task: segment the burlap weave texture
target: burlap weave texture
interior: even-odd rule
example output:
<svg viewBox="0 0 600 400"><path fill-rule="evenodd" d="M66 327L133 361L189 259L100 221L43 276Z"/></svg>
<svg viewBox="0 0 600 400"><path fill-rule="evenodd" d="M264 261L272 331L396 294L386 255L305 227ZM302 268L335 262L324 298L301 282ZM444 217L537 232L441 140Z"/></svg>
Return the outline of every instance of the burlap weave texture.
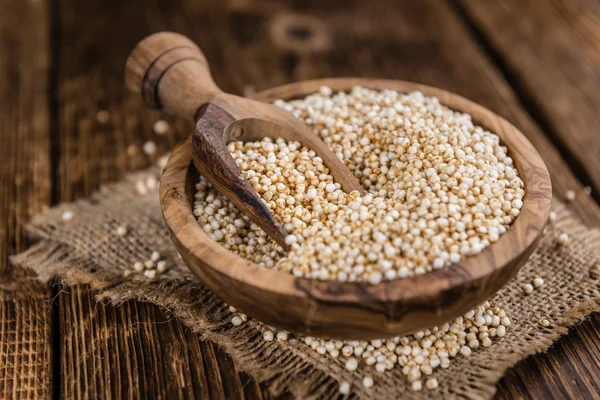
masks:
<svg viewBox="0 0 600 400"><path fill-rule="evenodd" d="M328 398L337 396L339 381L349 381L352 388L351 398L451 398L455 397L490 398L505 370L530 354L543 351L573 324L600 307L600 231L585 227L566 206L558 203L552 205L559 219L548 228L537 250L516 278L490 300L493 304L504 308L512 321L505 337L495 340L491 347L476 349L470 357L456 356L448 369L437 368L434 374L440 382L439 390L414 393L398 368L382 373L375 372L374 368L365 366L353 372L345 370L342 360L320 355L294 336L284 342L264 342L257 321L250 320L238 327L232 326L228 306L200 283L181 261L170 241L161 215L156 189L142 196L136 191L135 182L151 175L158 176L158 168L145 171L131 174L121 181L104 187L88 199L70 204L62 204L46 213L35 217L26 229L40 241L29 250L13 258L13 262L36 271L41 281L49 281L58 275L66 285L89 284L96 292L99 300L109 300L116 305L130 299L154 303L171 313L204 338L217 343L236 360L239 367L261 381L268 380L274 394L287 390L301 398ZM153 250L158 250L168 261L168 271L151 281L142 274L122 275L136 261L148 259ZM522 284L531 282L535 274L546 280L544 286L527 297L522 290ZM361 383L366 367L375 380L375 387L365 390ZM562 232L569 234L571 240L567 246L557 246L557 235ZM75 214L71 221L62 221L61 215L67 208ZM114 233L119 225L127 226L128 232L123 238ZM550 327L543 327L539 322L544 317L551 322Z"/></svg>

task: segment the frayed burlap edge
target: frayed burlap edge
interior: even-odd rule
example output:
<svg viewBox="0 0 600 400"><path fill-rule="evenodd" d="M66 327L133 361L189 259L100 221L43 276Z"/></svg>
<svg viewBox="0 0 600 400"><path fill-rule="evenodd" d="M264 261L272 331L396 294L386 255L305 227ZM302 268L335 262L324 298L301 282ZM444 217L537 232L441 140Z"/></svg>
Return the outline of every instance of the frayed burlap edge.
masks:
<svg viewBox="0 0 600 400"><path fill-rule="evenodd" d="M88 284L97 294L97 299L117 305L131 299L153 303L170 312L202 337L216 343L232 356L240 369L260 381L268 381L271 392L275 395L287 391L300 398L322 398L336 396L341 375L349 375L338 362L327 363L314 352L300 349L295 339L285 342L265 342L257 326L261 323L252 320L241 326L232 328L226 305L193 278L189 272L183 272L167 281L152 282L105 276L103 269L94 259L80 251L77 240L70 242L54 240L47 227L60 223L60 212L67 206L61 205L48 213L35 217L27 227L28 233L41 240L28 250L12 258L13 263L36 271L40 280L46 282L58 276L65 285ZM511 351L495 353L482 364L476 365L475 381L470 380L466 388L460 388L459 392L469 398L490 398L496 391L495 385L507 369L531 354L543 352L557 339L568 331L568 327L580 321L592 312L600 310L599 284L597 271L589 271L595 275L585 287L589 294L586 299L571 306L559 315L555 315L552 328L539 328L534 337L520 338ZM78 214L98 212L98 208L107 207L137 198L133 183L150 174L157 175L157 169L128 175L123 181L104 187L89 199L79 201L68 206ZM556 203L552 206L559 216L559 228L575 238L587 249L597 249L600 242L600 232L585 228L564 205ZM354 381L351 398L387 397L385 390L367 392ZM407 391L405 398L439 397L444 393L424 392L419 395ZM151 219L161 219L144 207L138 207L141 213L153 214ZM457 391L446 391L445 394L456 395ZM597 269L598 265L595 261L591 267ZM397 383L406 386L406 381Z"/></svg>

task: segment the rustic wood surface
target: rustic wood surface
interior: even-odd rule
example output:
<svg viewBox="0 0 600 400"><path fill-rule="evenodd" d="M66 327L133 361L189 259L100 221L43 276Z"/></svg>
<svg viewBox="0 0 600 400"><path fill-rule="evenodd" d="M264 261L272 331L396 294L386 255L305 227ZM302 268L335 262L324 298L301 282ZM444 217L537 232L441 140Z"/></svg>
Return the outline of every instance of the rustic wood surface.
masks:
<svg viewBox="0 0 600 400"><path fill-rule="evenodd" d="M564 154L582 181L592 186L596 194L596 200L600 199L600 144L600 113L598 109L600 102L599 84L600 80L600 1L577 1L551 0L524 2L517 0L486 2L475 0L462 0L462 4L475 29L484 39L487 46L501 58L503 67L509 80L515 84L530 110L544 127L545 132L564 145Z"/></svg>
<svg viewBox="0 0 600 400"><path fill-rule="evenodd" d="M22 226L32 215L51 203L51 179L49 89L48 71L51 65L50 48L47 38L49 30L47 5L24 2L0 1L0 89L0 176L0 398L47 398L52 395L54 386L53 337L52 289L48 286L36 283L28 272L12 268L8 261L9 255L25 250L30 242L24 238Z"/></svg>
<svg viewBox="0 0 600 400"><path fill-rule="evenodd" d="M156 137L150 123L160 114L144 111L140 101L127 93L122 82L123 66L129 50L145 35L165 29L183 32L199 44L212 63L214 80L226 91L242 95L296 80L332 76L359 76L411 80L451 90L484 105L514 123L537 148L550 170L556 195L560 197L570 188L579 194L572 208L591 226L600 226L600 213L592 198L582 193L583 186L596 179L598 121L591 112L599 107L594 82L577 65L597 66L597 52L590 51L577 31L599 32L598 0L552 0L553 7L568 14L540 11L513 0L512 7L496 14L496 2L385 1L306 2L242 0L207 1L183 0L136 1L46 0L28 1L0 0L0 134L0 150L3 163L0 175L0 398L64 397L69 398L269 398L266 384L259 385L243 373L221 352L151 305L129 302L115 308L96 303L85 287L67 289L34 284L26 274L8 266L7 256L27 247L21 227L26 218L47 204L80 198L94 191L100 183L117 179L123 172L148 165L152 159L141 152L141 145L151 137L163 152L191 132L191 124L176 119L171 135ZM599 398L600 319L596 314L556 343L548 353L531 357L510 370L499 385L498 398ZM547 33L547 40L527 39L528 23ZM558 112L554 102L567 94L569 113ZM97 110L109 110L109 121L101 124L96 118ZM512 53L512 45L534 53L526 58ZM514 30L510 45L498 26ZM572 52L568 59L558 56L566 45ZM573 82L589 82L589 87L573 89ZM555 78L565 90L549 89Z"/></svg>

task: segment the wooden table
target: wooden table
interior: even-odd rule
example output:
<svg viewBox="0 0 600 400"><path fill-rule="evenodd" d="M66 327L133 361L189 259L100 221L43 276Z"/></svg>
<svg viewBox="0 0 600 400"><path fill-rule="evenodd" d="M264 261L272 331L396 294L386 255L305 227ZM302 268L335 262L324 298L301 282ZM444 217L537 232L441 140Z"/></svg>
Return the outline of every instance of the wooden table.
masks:
<svg viewBox="0 0 600 400"><path fill-rule="evenodd" d="M184 33L199 43L213 66L214 79L224 90L240 94L298 80L330 76L359 76L412 80L457 92L492 109L519 127L542 154L551 172L556 196L561 198L569 188L579 193L573 207L589 226L600 226L600 167L600 0L490 0L340 1L178 0L172 1L0 0L0 265L0 398L64 397L69 398L270 398L266 384L260 385L241 372L227 356L152 305L130 302L118 307L97 304L86 287L68 288L38 284L27 272L10 267L8 256L25 249L29 244L21 226L32 215L50 205L87 196L102 183L117 179L123 172L147 166L152 161L139 150L146 140L154 140L164 152L189 133L190 123L174 120L174 134L156 137L150 124L160 116L144 111L140 101L127 93L122 81L125 55L140 38L154 31L172 30ZM510 370L499 385L498 398L592 398L600 396L600 317L594 315L556 343L547 354L531 357ZM109 121L101 124L96 117L99 110L109 110ZM592 197L582 193L584 185L593 188Z"/></svg>

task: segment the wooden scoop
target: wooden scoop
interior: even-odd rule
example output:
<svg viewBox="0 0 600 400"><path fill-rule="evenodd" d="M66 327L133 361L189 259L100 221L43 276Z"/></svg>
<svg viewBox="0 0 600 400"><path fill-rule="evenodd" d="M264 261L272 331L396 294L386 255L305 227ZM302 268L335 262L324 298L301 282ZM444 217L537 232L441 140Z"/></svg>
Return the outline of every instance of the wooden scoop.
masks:
<svg viewBox="0 0 600 400"><path fill-rule="evenodd" d="M300 120L287 111L275 106L225 93L216 86L210 74L208 63L200 49L186 36L169 32L161 32L145 38L133 49L127 61L125 78L128 88L133 92L141 94L146 106L171 112L195 119L197 123L192 142L192 153L193 161L200 174L281 246L285 248L289 247L285 242L286 232L270 212L252 186L245 178L225 146L229 140L256 141L266 137L283 138L289 141L298 141L321 157L336 181L348 192L355 191L364 192L358 181L337 156Z"/></svg>

